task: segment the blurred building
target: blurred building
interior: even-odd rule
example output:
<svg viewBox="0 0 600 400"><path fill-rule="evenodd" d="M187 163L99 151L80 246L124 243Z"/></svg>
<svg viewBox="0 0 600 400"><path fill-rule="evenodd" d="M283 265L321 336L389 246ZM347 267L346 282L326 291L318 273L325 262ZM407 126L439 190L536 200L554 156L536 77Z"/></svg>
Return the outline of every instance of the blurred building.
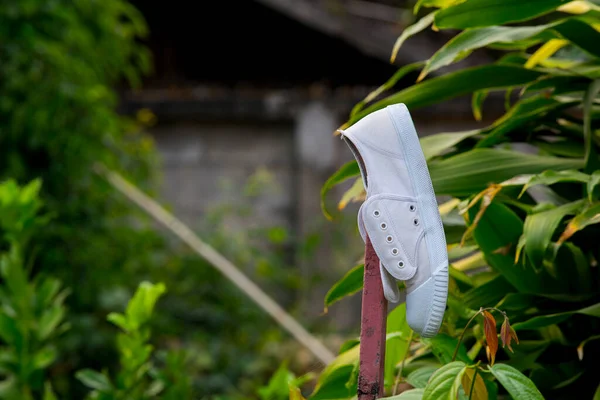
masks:
<svg viewBox="0 0 600 400"><path fill-rule="evenodd" d="M123 93L123 109L130 114L146 107L156 115L157 123L151 130L163 159L163 196L181 218L192 227L198 226L209 207L237 196L247 180L259 167L271 171L279 189L252 205L257 224L280 224L300 238L320 225L324 239L319 246L317 263L297 262L308 277L316 269L328 271L337 262L327 249L332 245L319 205L319 192L322 184L337 167L351 158L350 152L333 132L347 117L352 107L374 88L386 81L400 65L428 58L443 43L440 35L425 33L406 41L395 66L389 64L389 55L396 38L412 20L412 12L397 7L398 1L330 0L260 0L214 1L198 3L179 0L167 2L140 0L134 2L148 20L151 34L148 43L154 55L155 73L146 80L142 90ZM415 112L415 121L420 134L461 130L472 127L469 99ZM326 277L323 282L304 294L306 316L320 315L323 294L332 281ZM359 255L361 242L353 234L348 257ZM417 76L412 75L398 83L399 87L410 85ZM356 321L359 316L342 314L339 320ZM334 279L341 276L339 269L329 275ZM237 190L225 190L224 180Z"/></svg>

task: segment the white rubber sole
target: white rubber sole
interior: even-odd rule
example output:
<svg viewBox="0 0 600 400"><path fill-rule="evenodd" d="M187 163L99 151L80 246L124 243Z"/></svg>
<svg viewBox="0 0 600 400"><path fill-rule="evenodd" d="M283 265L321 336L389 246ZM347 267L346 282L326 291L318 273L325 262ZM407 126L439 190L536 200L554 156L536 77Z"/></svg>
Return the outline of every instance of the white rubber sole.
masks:
<svg viewBox="0 0 600 400"><path fill-rule="evenodd" d="M434 281L434 288L429 317L420 335L427 337L434 336L438 331L442 323L447 301L448 289L448 264L446 240L435 194L426 162L413 121L407 108L404 104L395 104L386 108L395 128L405 160L419 209L419 213L427 236L427 249L432 272L431 277Z"/></svg>

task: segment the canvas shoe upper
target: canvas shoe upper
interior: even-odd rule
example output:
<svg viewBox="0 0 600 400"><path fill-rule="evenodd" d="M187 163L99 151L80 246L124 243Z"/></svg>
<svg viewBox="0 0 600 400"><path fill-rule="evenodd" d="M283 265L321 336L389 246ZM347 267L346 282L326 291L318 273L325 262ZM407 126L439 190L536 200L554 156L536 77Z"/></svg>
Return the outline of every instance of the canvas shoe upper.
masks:
<svg viewBox="0 0 600 400"><path fill-rule="evenodd" d="M398 302L400 297L396 280L404 281L406 289L407 322L412 329L424 337L434 336L440 328L446 305L448 285L448 261L445 237L436 199L424 156L410 114L404 104L396 104L370 114L340 133L352 151L359 165L367 196L358 213L358 227L364 241L368 235L380 260L380 267L385 297L392 302Z"/></svg>

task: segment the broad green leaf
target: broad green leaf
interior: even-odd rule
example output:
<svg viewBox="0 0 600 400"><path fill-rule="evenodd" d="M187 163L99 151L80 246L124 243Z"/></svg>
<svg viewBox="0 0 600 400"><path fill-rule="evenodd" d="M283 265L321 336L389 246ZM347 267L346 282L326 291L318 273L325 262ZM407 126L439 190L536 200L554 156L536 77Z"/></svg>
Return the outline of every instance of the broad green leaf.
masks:
<svg viewBox="0 0 600 400"><path fill-rule="evenodd" d="M557 243L561 244L570 238L572 235L590 225L600 223L600 203L596 203L589 206L576 216L570 221L559 239Z"/></svg>
<svg viewBox="0 0 600 400"><path fill-rule="evenodd" d="M328 400L349 399L356 395L356 385L353 387L347 387L347 383L352 375L354 369L354 365L343 365L331 371L331 373L327 375L327 379L323 380L321 384L314 391L309 398L311 400Z"/></svg>
<svg viewBox="0 0 600 400"><path fill-rule="evenodd" d="M359 111L363 109L366 104L374 100L387 90L393 88L397 83L397 82L408 74L421 68L425 64L422 62L416 62L418 63L409 64L402 67L385 83L373 91L368 94L365 98L354 106L350 114L351 117L358 113Z"/></svg>
<svg viewBox="0 0 600 400"><path fill-rule="evenodd" d="M315 400L322 399L343 399L353 397L356 393L356 389L348 388L346 385L353 373L355 366L358 362L359 356L360 346L356 346L341 354L322 371L316 386L310 398Z"/></svg>
<svg viewBox="0 0 600 400"><path fill-rule="evenodd" d="M521 293L510 293L505 296L502 299L495 307L504 311L519 310L524 311L536 304L536 297L532 295Z"/></svg>
<svg viewBox="0 0 600 400"><path fill-rule="evenodd" d="M439 29L450 28L460 29L496 25L503 25L509 23L524 21L543 15L552 11L558 7L568 2L567 0L504 0L500 2L496 0L470 0L438 11L435 17L435 24Z"/></svg>
<svg viewBox="0 0 600 400"><path fill-rule="evenodd" d="M435 366L424 366L410 373L406 378L407 383L411 385L416 388L425 388L430 378L433 374L439 367Z"/></svg>
<svg viewBox="0 0 600 400"><path fill-rule="evenodd" d="M342 166L340 169L330 176L321 189L321 207L323 214L330 220L334 219L328 211L326 207L325 200L326 195L333 187L350 178L360 175L360 170L357 161L350 161Z"/></svg>
<svg viewBox="0 0 600 400"><path fill-rule="evenodd" d="M584 205L585 200L581 200L565 204L561 206L548 210L531 214L527 216L524 223L523 234L525 238L525 252L529 259L536 268L541 268L546 257L546 252L551 242L553 235L559 224L565 216L577 214Z"/></svg>
<svg viewBox="0 0 600 400"><path fill-rule="evenodd" d="M55 348L50 346L46 346L35 353L32 360L32 368L41 370L45 369L53 363L56 359L58 354Z"/></svg>
<svg viewBox="0 0 600 400"><path fill-rule="evenodd" d="M544 398L532 381L516 369L505 364L496 364L489 370L514 399L525 400L544 400Z"/></svg>
<svg viewBox="0 0 600 400"><path fill-rule="evenodd" d="M533 330L560 323L565 321L573 315L578 314L600 318L600 303L578 310L548 315L537 316L526 321L513 324L513 328L516 330Z"/></svg>
<svg viewBox="0 0 600 400"><path fill-rule="evenodd" d="M359 264L346 273L342 278L342 279L335 283L327 293L325 297L325 302L324 306L326 311L328 307L345 297L355 294L362 289L364 276L364 264Z"/></svg>
<svg viewBox="0 0 600 400"><path fill-rule="evenodd" d="M4 313L0 313L0 338L5 342L10 345L14 345L17 341L21 340L22 335L16 322L14 318L10 317Z"/></svg>
<svg viewBox="0 0 600 400"><path fill-rule="evenodd" d="M544 185L549 186L557 183L570 182L578 182L585 183L590 180L590 176L576 170L569 170L561 171L549 170L543 172L540 174L533 175L528 179L523 188L519 197L528 189L537 185Z"/></svg>
<svg viewBox="0 0 600 400"><path fill-rule="evenodd" d="M596 97L600 91L600 78L591 83L586 93L584 103L584 125L585 157L585 164L584 171L590 173L599 168L597 157L598 155L593 140L593 133L591 124L592 116L592 106Z"/></svg>
<svg viewBox="0 0 600 400"><path fill-rule="evenodd" d="M464 373L462 377L462 383L463 389L468 399L473 400L488 400L488 392L482 377L476 368L466 368Z"/></svg>
<svg viewBox="0 0 600 400"><path fill-rule="evenodd" d="M593 289L594 280L592 276L592 271L590 268L590 263L581 249L572 243L568 242L562 245L559 249L556 257L554 261L554 269L556 270L557 278L566 284L570 288L569 292L576 295L581 294L591 293Z"/></svg>
<svg viewBox="0 0 600 400"><path fill-rule="evenodd" d="M421 341L425 344L429 346L436 357L442 364L450 363L458 344L458 339L449 336L445 334L439 334L432 338L421 338ZM457 360L462 361L465 363L471 363L472 361L467 354L467 352L463 342L459 344L457 356Z"/></svg>
<svg viewBox="0 0 600 400"><path fill-rule="evenodd" d="M557 288L556 282L543 270L538 272L527 262L519 266L514 265L515 250L523 230L523 220L503 204L493 201L485 211L473 233L473 237L484 253L489 264L492 268L501 273L506 280L519 291L525 293L555 292ZM472 209L469 211L472 221L476 211ZM497 249L510 249L505 252Z"/></svg>
<svg viewBox="0 0 600 400"><path fill-rule="evenodd" d="M424 81L404 89L373 104L350 118L344 127L349 126L372 112L393 104L404 103L410 110L440 102L484 89L498 89L524 85L537 79L543 74L540 72L510 65L491 64L462 70L450 73Z"/></svg>
<svg viewBox="0 0 600 400"><path fill-rule="evenodd" d="M389 397L384 397L380 399L382 400L422 400L423 398L424 390L425 389L418 388L414 389L408 390L398 395L393 396Z"/></svg>
<svg viewBox="0 0 600 400"><path fill-rule="evenodd" d="M363 178L357 178L352 186L343 194L341 199L338 204L338 209L341 210L345 208L349 202L354 202L364 200L366 194L362 179Z"/></svg>
<svg viewBox="0 0 600 400"><path fill-rule="evenodd" d="M587 186L588 199L591 203L594 197L594 190L596 187L600 182L600 170L595 170L591 175L587 185Z"/></svg>
<svg viewBox="0 0 600 400"><path fill-rule="evenodd" d="M598 42L600 39L600 32L593 27L583 21L576 18L569 18L553 27L553 30L557 31L561 36L578 47L596 57L600 57L600 46L598 46Z"/></svg>
<svg viewBox="0 0 600 400"><path fill-rule="evenodd" d="M503 277L499 276L481 285L478 285L463 294L461 301L468 307L472 309L478 309L481 307L488 307L493 306L508 293L510 293L516 289Z"/></svg>
<svg viewBox="0 0 600 400"><path fill-rule="evenodd" d="M286 361L283 361L265 386L259 388L257 392L259 396L262 400L269 400L283 398L289 395L290 391L289 384L295 379L295 375L288 369Z"/></svg>
<svg viewBox="0 0 600 400"><path fill-rule="evenodd" d="M427 62L419 77L420 80L430 73L440 68L462 59L469 55L474 50L496 42L509 42L526 39L536 35L553 26L553 24L545 25L519 27L491 26L466 30L455 36L437 51Z"/></svg>
<svg viewBox="0 0 600 400"><path fill-rule="evenodd" d="M600 383L598 387L599 388L597 388L593 398L593 400L600 400Z"/></svg>
<svg viewBox="0 0 600 400"><path fill-rule="evenodd" d="M49 337L56 329L63 320L65 313L65 308L61 306L52 306L52 307L45 309L44 312L40 318L38 324L37 335L39 339L43 341Z"/></svg>
<svg viewBox="0 0 600 400"><path fill-rule="evenodd" d="M483 190L491 183L504 181L518 175L539 173L548 169L562 170L582 167L582 160L559 158L547 156L539 156L506 150L494 149L475 149L440 161L431 163L429 169L436 194L439 195L466 196L477 193ZM493 164L490 160L494 160Z"/></svg>
<svg viewBox="0 0 600 400"><path fill-rule="evenodd" d="M149 282L141 282L135 294L128 304L125 314L128 321L128 325L133 329L137 329L144 324L148 322L154 308L156 302L162 294L167 290L163 283L153 284Z"/></svg>
<svg viewBox="0 0 600 400"><path fill-rule="evenodd" d="M360 340L358 339L349 339L341 345L338 353L341 354L351 349L360 344Z"/></svg>
<svg viewBox="0 0 600 400"><path fill-rule="evenodd" d="M549 98L544 95L538 95L527 98L521 100L512 106L507 113L492 124L491 127L486 129L488 132L480 142L475 146L479 148L490 147L501 142L506 134L516 130L526 124L532 121L536 121L548 114L555 111L569 107L577 103L576 101L568 102L564 102L558 101L553 98Z"/></svg>
<svg viewBox="0 0 600 400"><path fill-rule="evenodd" d="M89 388L97 390L101 392L110 392L113 388L112 384L107 376L96 371L88 369L77 371L75 375L76 378Z"/></svg>
<svg viewBox="0 0 600 400"><path fill-rule="evenodd" d="M476 92L472 94L472 100L471 104L474 118L478 121L482 121L482 108L483 104L489 93L489 91L485 90L481 90Z"/></svg>
<svg viewBox="0 0 600 400"><path fill-rule="evenodd" d="M386 331L387 331L384 372L384 380L386 387L390 387L394 385L396 373L395 369L396 365L402 361L405 357L409 347L409 339L411 330L406 320L406 304L402 303L396 307L389 314L387 318Z"/></svg>
<svg viewBox="0 0 600 400"><path fill-rule="evenodd" d="M454 361L439 368L431 377L424 391L423 400L453 400L457 398L459 388L461 384L462 375L465 370L466 364L461 361Z"/></svg>
<svg viewBox="0 0 600 400"><path fill-rule="evenodd" d="M426 136L420 139L420 143L426 160L428 161L434 157L441 154L447 150L451 149L456 145L465 139L473 136L479 133L479 130L472 130L470 131L461 132L441 133Z"/></svg>
<svg viewBox="0 0 600 400"><path fill-rule="evenodd" d="M51 302L53 298L57 295L59 291L61 286L61 282L57 279L53 278L48 278L43 280L37 289L35 294L36 296L37 307L41 309L47 307Z"/></svg>
<svg viewBox="0 0 600 400"><path fill-rule="evenodd" d="M390 63L394 63L401 46L408 38L422 31L428 27L433 24L435 13L437 12L433 12L422 18L414 24L404 29L402 33L395 42L390 59Z"/></svg>

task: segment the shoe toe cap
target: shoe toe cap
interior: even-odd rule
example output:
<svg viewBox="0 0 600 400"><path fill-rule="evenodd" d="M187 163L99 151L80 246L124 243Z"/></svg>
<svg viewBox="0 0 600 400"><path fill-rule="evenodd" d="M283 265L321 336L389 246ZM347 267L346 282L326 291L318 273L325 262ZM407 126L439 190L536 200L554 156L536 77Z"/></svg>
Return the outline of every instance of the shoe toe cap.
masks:
<svg viewBox="0 0 600 400"><path fill-rule="evenodd" d="M408 293L406 301L407 307L407 322L412 329L422 337L432 337L436 335L441 325L446 305L448 285L448 268L446 266L438 271L429 279L414 290Z"/></svg>

